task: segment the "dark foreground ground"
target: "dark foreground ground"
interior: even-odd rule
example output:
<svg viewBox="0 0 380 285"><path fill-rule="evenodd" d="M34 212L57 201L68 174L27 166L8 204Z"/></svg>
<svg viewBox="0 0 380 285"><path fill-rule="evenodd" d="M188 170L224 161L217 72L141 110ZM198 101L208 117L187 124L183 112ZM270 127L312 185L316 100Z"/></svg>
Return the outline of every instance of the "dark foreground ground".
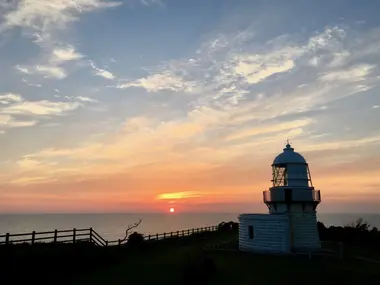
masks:
<svg viewBox="0 0 380 285"><path fill-rule="evenodd" d="M71 284L147 284L151 283L162 284L199 284L236 285L255 284L259 285L282 284L352 284L360 282L366 282L366 284L380 284L380 264L361 262L348 259L344 261L322 257L313 257L310 261L307 256L276 256L254 255L242 252L226 251L203 251L197 246L188 245L175 247L161 248L153 254L142 254L127 258L123 262L112 268L98 271L81 277Z"/></svg>
<svg viewBox="0 0 380 285"><path fill-rule="evenodd" d="M346 257L342 260L333 257L319 256L314 256L310 259L306 256L275 256L257 255L230 250L210 250L209 246L219 245L224 242L232 241L231 245L224 247L232 248L237 239L237 231L217 231L186 237L142 244L134 247L115 247L101 248L88 244L64 245L52 245L46 244L30 246L24 245L0 248L0 284L21 284L25 283L42 284L71 284L75 285L92 284L173 284L177 285L186 284L199 284L236 285L255 284L259 285L284 284L312 284L358 284L362 282L369 285L380 284L380 263L362 261L356 260L349 256L356 254L380 260L380 254L379 247L368 246L364 243L360 245L345 247Z"/></svg>

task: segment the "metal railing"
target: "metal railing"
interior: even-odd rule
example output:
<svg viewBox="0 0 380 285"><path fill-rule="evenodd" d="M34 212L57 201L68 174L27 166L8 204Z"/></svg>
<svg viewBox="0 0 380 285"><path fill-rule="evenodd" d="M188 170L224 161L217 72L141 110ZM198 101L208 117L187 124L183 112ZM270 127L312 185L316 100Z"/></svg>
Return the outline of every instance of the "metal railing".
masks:
<svg viewBox="0 0 380 285"><path fill-rule="evenodd" d="M320 190L300 190L296 189L295 191L292 191L289 197L286 197L286 195L285 191L281 189L282 190L267 190L263 191L263 199L264 203L273 202L285 202L289 201L294 202L319 202L321 201L321 197Z"/></svg>

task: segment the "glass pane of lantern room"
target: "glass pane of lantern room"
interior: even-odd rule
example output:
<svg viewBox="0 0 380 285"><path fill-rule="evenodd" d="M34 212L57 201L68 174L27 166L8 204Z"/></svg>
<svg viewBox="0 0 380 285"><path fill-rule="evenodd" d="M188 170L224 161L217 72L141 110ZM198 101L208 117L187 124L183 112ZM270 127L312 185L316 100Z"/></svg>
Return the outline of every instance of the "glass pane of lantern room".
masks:
<svg viewBox="0 0 380 285"><path fill-rule="evenodd" d="M277 166L273 166L273 186L286 186L287 184L287 175L286 166L276 165Z"/></svg>

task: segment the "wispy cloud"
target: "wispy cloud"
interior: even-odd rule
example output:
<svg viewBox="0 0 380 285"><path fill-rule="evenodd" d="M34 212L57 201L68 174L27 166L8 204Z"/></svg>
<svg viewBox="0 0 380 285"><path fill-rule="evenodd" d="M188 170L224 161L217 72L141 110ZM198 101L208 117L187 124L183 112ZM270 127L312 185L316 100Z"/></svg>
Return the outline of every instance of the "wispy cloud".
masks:
<svg viewBox="0 0 380 285"><path fill-rule="evenodd" d="M0 103L3 104L8 104L14 102L19 102L23 101L23 99L20 95L11 93L6 93L8 94L0 94Z"/></svg>
<svg viewBox="0 0 380 285"><path fill-rule="evenodd" d="M49 1L31 0L12 1L7 7L7 11L4 16L5 21L4 25L7 27L12 27L17 26L39 30L49 30L55 28L62 28L66 26L66 24L77 20L79 15L84 12L87 12L98 9L115 7L121 5L121 2L94 0L77 0L69 1L53 0Z"/></svg>
<svg viewBox="0 0 380 285"><path fill-rule="evenodd" d="M39 101L23 101L6 107L1 110L1 113L8 114L13 114L36 115L55 115L64 113L68 111L71 111L79 107L79 104L75 102L53 102L45 100Z"/></svg>
<svg viewBox="0 0 380 285"><path fill-rule="evenodd" d="M84 56L76 51L74 47L69 45L70 46L68 46L64 48L55 48L52 52L52 57L50 61L54 63L56 63L75 60L82 59Z"/></svg>
<svg viewBox="0 0 380 285"><path fill-rule="evenodd" d="M20 72L26 74L30 74L31 72L28 68L18 65L16 65L15 68Z"/></svg>
<svg viewBox="0 0 380 285"><path fill-rule="evenodd" d="M157 92L162 90L183 91L191 91L195 84L194 82L190 82L183 80L180 76L173 75L168 72L164 73L151 75L145 78L138 79L134 81L118 85L117 88L123 89L133 87L138 87L146 89L149 92Z"/></svg>
<svg viewBox="0 0 380 285"><path fill-rule="evenodd" d="M36 120L26 121L21 121L15 120L12 116L6 115L0 115L0 128L6 128L25 127L29 127L34 125L38 122Z"/></svg>
<svg viewBox="0 0 380 285"><path fill-rule="evenodd" d="M62 68L62 64L72 61L81 59L85 56L76 51L74 47L70 45L64 47L58 47L54 48L51 52L50 58L48 60L44 60L44 64L39 64L27 66L17 65L14 67L20 72L28 75L39 74L46 78L63 79L67 77L67 72L63 66Z"/></svg>
<svg viewBox="0 0 380 285"><path fill-rule="evenodd" d="M47 65L25 66L21 66L19 65L15 68L19 71L25 74L39 74L47 78L64 79L67 75L67 74L64 68L58 66L52 65Z"/></svg>
<svg viewBox="0 0 380 285"><path fill-rule="evenodd" d="M98 101L98 100L91 98L82 96L78 96L76 97L75 98L75 99L80 101L83 102L90 102L97 103Z"/></svg>
<svg viewBox="0 0 380 285"><path fill-rule="evenodd" d="M35 71L43 75L47 78L53 78L62 79L66 77L67 76L66 72L63 68L56 66L42 65L38 65L35 67Z"/></svg>
<svg viewBox="0 0 380 285"><path fill-rule="evenodd" d="M267 52L263 54L247 55L236 55L233 60L234 68L236 74L243 76L249 84L256 84L265 79L275 74L286 72L292 69L295 65L294 59L295 59L304 53L304 49L301 47L288 47L283 49Z"/></svg>
<svg viewBox="0 0 380 285"><path fill-rule="evenodd" d="M322 81L332 82L341 81L360 81L364 80L366 76L370 74L371 70L375 67L375 65L365 64L361 64L347 69L347 68L339 70L335 70L325 73L318 78Z"/></svg>
<svg viewBox="0 0 380 285"><path fill-rule="evenodd" d="M111 72L104 69L98 68L91 60L90 63L91 66L94 70L94 74L98 76L102 77L109 80L112 80L116 78Z"/></svg>
<svg viewBox="0 0 380 285"><path fill-rule="evenodd" d="M160 200L173 200L184 199L200 197L204 195L204 193L201 193L193 191L187 191L185 192L180 192L162 193L158 195L157 194L157 199Z"/></svg>

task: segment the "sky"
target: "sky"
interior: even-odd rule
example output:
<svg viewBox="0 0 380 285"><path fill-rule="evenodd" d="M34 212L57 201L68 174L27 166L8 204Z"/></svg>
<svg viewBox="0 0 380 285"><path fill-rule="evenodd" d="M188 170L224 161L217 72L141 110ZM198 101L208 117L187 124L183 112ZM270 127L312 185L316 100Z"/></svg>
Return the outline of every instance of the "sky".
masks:
<svg viewBox="0 0 380 285"><path fill-rule="evenodd" d="M315 188L321 190L322 202L318 208L320 212L345 212L364 213L380 211L380 34L379 1L337 0L333 1L211 0L7 0L0 3L0 213L49 212L167 212L172 206L178 212L268 212L262 200L262 192L271 186L271 165L274 158L284 147L287 139L307 159Z"/></svg>

